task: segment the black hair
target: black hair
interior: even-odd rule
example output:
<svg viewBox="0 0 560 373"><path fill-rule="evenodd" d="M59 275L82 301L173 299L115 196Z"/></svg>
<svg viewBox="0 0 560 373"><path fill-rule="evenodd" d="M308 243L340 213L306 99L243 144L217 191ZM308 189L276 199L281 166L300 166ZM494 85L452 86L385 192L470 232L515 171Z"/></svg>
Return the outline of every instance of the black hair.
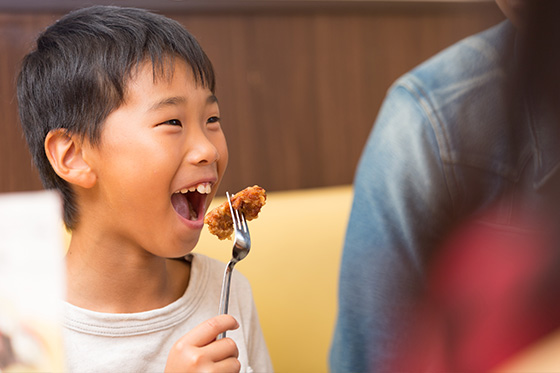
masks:
<svg viewBox="0 0 560 373"><path fill-rule="evenodd" d="M40 34L36 42L36 48L24 57L17 84L17 92L20 118L24 134L44 186L48 189L58 189L62 194L64 206L64 222L69 229L74 229L78 218L78 210L71 186L55 173L49 162L44 149L44 141L49 132L56 129L62 129L70 135L77 135L95 145L99 143L102 125L109 114L124 103L127 81L144 62L152 62L154 78L167 76L174 58L183 59L192 69L196 83L215 92L215 78L212 64L194 37L178 22L163 16L142 9L111 6L94 6L71 12L53 24Z"/></svg>

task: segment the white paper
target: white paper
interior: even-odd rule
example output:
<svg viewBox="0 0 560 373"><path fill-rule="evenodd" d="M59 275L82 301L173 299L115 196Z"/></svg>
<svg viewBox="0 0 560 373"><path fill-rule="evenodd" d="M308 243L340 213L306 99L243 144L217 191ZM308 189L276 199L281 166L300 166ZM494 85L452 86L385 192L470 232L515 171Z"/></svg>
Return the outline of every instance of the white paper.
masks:
<svg viewBox="0 0 560 373"><path fill-rule="evenodd" d="M55 192L44 191L0 195L0 371L61 371L63 358L60 326L61 308L64 291L64 243L61 200Z"/></svg>

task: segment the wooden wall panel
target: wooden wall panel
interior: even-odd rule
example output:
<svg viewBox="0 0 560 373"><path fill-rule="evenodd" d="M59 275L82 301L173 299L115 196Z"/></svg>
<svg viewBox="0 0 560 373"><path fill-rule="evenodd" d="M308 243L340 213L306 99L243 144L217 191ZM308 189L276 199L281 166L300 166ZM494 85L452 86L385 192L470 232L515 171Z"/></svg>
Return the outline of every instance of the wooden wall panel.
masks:
<svg viewBox="0 0 560 373"><path fill-rule="evenodd" d="M17 111L17 103L15 95L15 85L16 75L21 58L29 47L31 41L43 25L51 22L52 17L35 15L12 15L0 14L0 192L6 192L41 189L41 184L31 164L31 159L20 129Z"/></svg>
<svg viewBox="0 0 560 373"><path fill-rule="evenodd" d="M196 35L214 62L218 75L218 91L231 153L229 169L224 184L236 189L246 184L258 183L272 190L301 188L350 183L363 146L387 89L397 77L438 51L464 37L499 22L503 17L495 5L481 4L479 8L473 7L459 11L449 7L418 11L399 10L337 13L321 12L278 14L248 14L241 17L225 15L176 16Z"/></svg>
<svg viewBox="0 0 560 373"><path fill-rule="evenodd" d="M270 190L281 190L345 184L351 183L360 153L386 91L397 77L443 48L468 35L484 29L504 19L494 3L481 3L468 6L384 7L331 12L315 9L296 12L247 11L214 13L167 14L181 22L197 37L212 60L218 75L218 96L230 151L230 165L221 189L233 191L255 182ZM0 108L2 115L0 143L0 192L41 188L17 126L13 81L18 62L37 33L54 19L57 14L0 14Z"/></svg>

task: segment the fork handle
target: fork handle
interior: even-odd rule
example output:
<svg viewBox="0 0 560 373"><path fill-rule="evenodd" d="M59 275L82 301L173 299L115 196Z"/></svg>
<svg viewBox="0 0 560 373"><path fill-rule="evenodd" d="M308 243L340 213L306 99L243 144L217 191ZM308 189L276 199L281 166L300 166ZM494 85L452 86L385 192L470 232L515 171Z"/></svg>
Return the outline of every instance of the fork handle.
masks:
<svg viewBox="0 0 560 373"><path fill-rule="evenodd" d="M232 274L235 263L231 260L227 265L224 274L222 285L220 301L219 314L227 314L228 312L229 299L231 279ZM217 338L218 340L226 337L226 332L222 332Z"/></svg>

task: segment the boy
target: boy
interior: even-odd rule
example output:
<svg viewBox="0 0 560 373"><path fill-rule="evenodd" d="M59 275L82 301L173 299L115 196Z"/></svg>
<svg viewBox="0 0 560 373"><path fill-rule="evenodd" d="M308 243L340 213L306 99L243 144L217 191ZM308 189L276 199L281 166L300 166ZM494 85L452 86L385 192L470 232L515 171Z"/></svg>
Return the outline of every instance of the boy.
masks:
<svg viewBox="0 0 560 373"><path fill-rule="evenodd" d="M37 48L25 57L18 80L19 109L24 132L45 187L58 189L63 196L65 225L73 232L66 259L68 284L64 321L64 334L68 370L81 372L116 371L136 372L143 371L271 371L271 365L247 280L239 275L233 284L230 308L232 315L217 316L223 265L204 256L191 254L203 226L203 217L224 173L228 158L227 146L221 127L212 65L194 38L178 22L140 9L97 6L72 12L45 30L37 39ZM227 329L231 338L216 340L216 336Z"/></svg>

